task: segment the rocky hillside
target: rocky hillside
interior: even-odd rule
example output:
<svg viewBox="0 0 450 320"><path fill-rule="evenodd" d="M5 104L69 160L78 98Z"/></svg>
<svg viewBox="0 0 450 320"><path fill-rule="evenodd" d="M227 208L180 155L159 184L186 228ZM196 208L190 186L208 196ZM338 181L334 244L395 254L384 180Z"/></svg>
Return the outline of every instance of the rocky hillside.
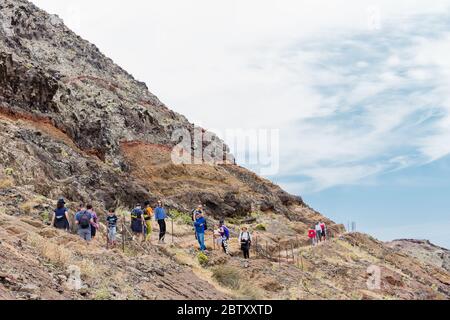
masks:
<svg viewBox="0 0 450 320"><path fill-rule="evenodd" d="M194 137L194 127L182 116L168 109L157 97L150 93L146 85L136 80L99 51L97 47L82 39L67 28L59 18L40 10L27 1L2 0L0 6L0 117L2 150L0 157L3 172L9 168L14 185L31 187L36 193L52 199L58 196L64 196L71 201L97 201L99 205L111 206L118 202L131 205L144 197L163 197L170 206L186 210L199 201L205 203L213 213L227 216L244 215L251 211L270 210L289 215L291 206L304 206L302 200L286 193L278 187L246 170L230 164L218 166L175 166L170 160L170 151L177 141L172 141L172 135L177 129L186 130ZM233 156L227 153L228 148L212 134L211 143L193 144L192 151L208 148L224 152L225 163L234 163Z"/></svg>
<svg viewBox="0 0 450 320"><path fill-rule="evenodd" d="M192 152L208 149L223 155L224 164L207 163L178 165L171 162L171 151L178 142L171 137L180 128L194 137L196 128L183 116L172 111L150 92L145 84L136 80L91 44L70 31L57 16L49 15L26 0L0 0L0 282L0 298L100 299L151 298L214 299L248 297L301 299L316 298L449 298L449 273L438 266L432 268L365 235L344 234L345 230L309 207L298 197L287 193L274 184L235 164L225 145L213 134L210 142L190 145ZM128 208L144 200L163 199L174 215L173 243L167 247L142 247L127 241L124 250L105 251L103 232L88 250L74 236L57 232L48 226L49 215L56 198L66 197L72 213L80 201L93 203L101 215L107 207ZM237 244L232 244L232 257L226 257L213 250L207 262L198 262L191 227L186 224L186 213L199 202L205 204L212 223L225 216L235 235L240 224L249 224L259 241L257 248L258 258L243 272ZM317 248L307 247L306 229L319 220L326 222L335 239ZM366 290L367 267L376 264L383 268L386 286L375 292ZM74 265L80 269L84 284L83 290L73 291L64 286ZM211 134L201 128L201 134Z"/></svg>
<svg viewBox="0 0 450 320"><path fill-rule="evenodd" d="M397 240L387 243L388 246L394 249L407 254L416 258L425 263L430 264L434 266L442 268L450 272L450 250L437 246L433 244L427 240L423 240L403 239L401 240Z"/></svg>

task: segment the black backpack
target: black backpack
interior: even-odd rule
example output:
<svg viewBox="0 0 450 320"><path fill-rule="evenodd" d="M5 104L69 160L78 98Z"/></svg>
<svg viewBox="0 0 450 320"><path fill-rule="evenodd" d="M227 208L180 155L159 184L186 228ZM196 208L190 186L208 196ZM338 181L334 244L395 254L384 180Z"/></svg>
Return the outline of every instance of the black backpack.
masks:
<svg viewBox="0 0 450 320"><path fill-rule="evenodd" d="M79 219L79 225L82 229L86 229L90 227L90 220L89 213L86 211L85 211L81 213L81 215Z"/></svg>

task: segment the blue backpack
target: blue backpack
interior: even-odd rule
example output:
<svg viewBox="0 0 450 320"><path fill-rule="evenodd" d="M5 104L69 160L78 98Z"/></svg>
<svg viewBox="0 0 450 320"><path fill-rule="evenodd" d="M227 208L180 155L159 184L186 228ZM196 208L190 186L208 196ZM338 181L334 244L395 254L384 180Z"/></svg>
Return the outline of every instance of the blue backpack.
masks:
<svg viewBox="0 0 450 320"><path fill-rule="evenodd" d="M227 240L228 239L230 238L230 234L229 230L226 226L222 226L223 230L224 230L224 234Z"/></svg>

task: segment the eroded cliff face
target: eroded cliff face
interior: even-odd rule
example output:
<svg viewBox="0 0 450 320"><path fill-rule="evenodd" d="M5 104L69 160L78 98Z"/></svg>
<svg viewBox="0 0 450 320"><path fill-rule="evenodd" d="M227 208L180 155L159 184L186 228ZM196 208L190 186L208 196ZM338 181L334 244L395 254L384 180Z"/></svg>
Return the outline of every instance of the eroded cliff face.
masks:
<svg viewBox="0 0 450 320"><path fill-rule="evenodd" d="M16 186L27 186L49 198L63 196L72 201L92 201L103 207L117 204L134 205L137 199L147 198L151 199L164 198L169 206L181 210L188 210L197 203L204 202L215 216L244 216L256 210L273 211L296 218L292 207L305 206L300 198L290 195L271 183L235 165L226 145L212 133L210 141L192 144L192 151L213 145L215 150L224 151L225 165L174 165L170 160L171 149L178 141L173 140L173 132L183 129L194 136L194 126L183 116L172 111L150 92L145 84L138 81L102 54L98 49L69 30L58 17L46 13L27 1L3 0L0 5L0 120L4 129L0 137L5 143L0 154L2 169L10 169Z"/></svg>

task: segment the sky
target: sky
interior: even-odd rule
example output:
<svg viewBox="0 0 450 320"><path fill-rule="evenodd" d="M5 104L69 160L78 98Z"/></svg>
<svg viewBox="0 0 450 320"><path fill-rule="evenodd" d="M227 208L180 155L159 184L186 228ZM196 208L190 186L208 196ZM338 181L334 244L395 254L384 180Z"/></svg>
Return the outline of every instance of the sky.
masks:
<svg viewBox="0 0 450 320"><path fill-rule="evenodd" d="M140 80L146 82L150 90L172 109L187 116L189 120L219 134L230 128L279 129L279 171L267 177L292 193L302 196L312 207L340 223L356 222L357 230L369 233L384 241L402 238L429 239L440 246L450 247L450 62L450 1L400 0L285 0L281 1L255 0L170 0L127 0L32 0L40 7L61 17L70 28L99 47L101 51Z"/></svg>

